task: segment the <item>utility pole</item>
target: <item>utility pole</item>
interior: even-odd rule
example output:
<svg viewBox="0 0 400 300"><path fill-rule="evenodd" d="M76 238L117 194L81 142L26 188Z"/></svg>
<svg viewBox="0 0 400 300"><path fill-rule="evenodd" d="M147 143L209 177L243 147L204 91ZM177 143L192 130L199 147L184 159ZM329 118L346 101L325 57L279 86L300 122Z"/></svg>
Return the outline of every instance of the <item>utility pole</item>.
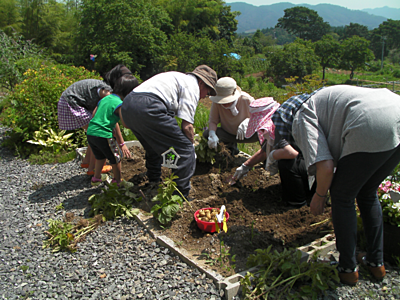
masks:
<svg viewBox="0 0 400 300"><path fill-rule="evenodd" d="M382 37L382 52L381 65L381 69L383 69L384 52L384 45L386 38L386 36L382 36L381 39Z"/></svg>

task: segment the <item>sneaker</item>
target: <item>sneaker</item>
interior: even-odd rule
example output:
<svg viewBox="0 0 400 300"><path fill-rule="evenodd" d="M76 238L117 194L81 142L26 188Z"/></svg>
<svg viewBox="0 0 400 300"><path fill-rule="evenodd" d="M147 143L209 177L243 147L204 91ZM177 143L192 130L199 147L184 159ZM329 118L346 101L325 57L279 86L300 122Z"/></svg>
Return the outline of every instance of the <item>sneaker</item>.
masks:
<svg viewBox="0 0 400 300"><path fill-rule="evenodd" d="M107 181L108 177L109 176L105 174L101 174L101 178L100 179L95 177L94 175L91 179L91 185L94 186L98 186L103 182Z"/></svg>
<svg viewBox="0 0 400 300"><path fill-rule="evenodd" d="M379 281L383 280L386 274L386 271L383 263L379 264L371 263L366 260L366 253L359 253L357 256L357 261L361 264L368 267L369 270L375 279Z"/></svg>

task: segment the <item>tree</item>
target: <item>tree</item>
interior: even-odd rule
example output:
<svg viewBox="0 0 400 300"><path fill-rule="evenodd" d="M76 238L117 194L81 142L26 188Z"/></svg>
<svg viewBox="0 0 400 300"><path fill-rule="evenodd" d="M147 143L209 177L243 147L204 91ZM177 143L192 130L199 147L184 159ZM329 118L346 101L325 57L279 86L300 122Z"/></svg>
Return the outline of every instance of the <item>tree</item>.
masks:
<svg viewBox="0 0 400 300"><path fill-rule="evenodd" d="M14 32L20 32L21 24L21 18L18 10L17 1L15 0L2 0L0 3L0 29L4 31L6 34L10 35Z"/></svg>
<svg viewBox="0 0 400 300"><path fill-rule="evenodd" d="M362 37L366 39L368 39L369 33L368 27L357 23L350 23L350 24L345 26L344 29L344 39L349 38L353 36L357 36Z"/></svg>
<svg viewBox="0 0 400 300"><path fill-rule="evenodd" d="M286 44L283 48L276 51L269 57L270 61L270 67L267 71L269 76L275 76L280 77L280 79L292 77L297 76L301 80L305 76L313 73L313 72L319 66L313 49L309 47L307 43L301 43L298 38L294 43Z"/></svg>
<svg viewBox="0 0 400 300"><path fill-rule="evenodd" d="M0 87L11 91L14 90L15 85L21 82L23 77L23 73L29 68L32 69L40 65L42 56L42 50L30 41L25 41L22 36L19 36L15 33L11 36L6 35L3 31L0 30L0 57L2 58L0 61Z"/></svg>
<svg viewBox="0 0 400 300"><path fill-rule="evenodd" d="M286 29L290 33L295 35L302 39L316 41L322 38L326 34L330 31L330 25L321 18L316 11L300 6L295 6L297 7L289 8L284 10L285 13L283 17L278 19L277 27Z"/></svg>
<svg viewBox="0 0 400 300"><path fill-rule="evenodd" d="M340 56L340 45L338 41L336 41L332 35L325 35L322 39L314 43L314 53L318 56L320 64L323 70L323 79L325 79L325 69L328 67L334 67L338 63Z"/></svg>
<svg viewBox="0 0 400 300"><path fill-rule="evenodd" d="M347 39L342 42L341 47L341 67L346 70L351 70L350 79L353 78L355 70L365 68L366 63L374 58L373 52L368 48L370 42L363 38L356 36Z"/></svg>
<svg viewBox="0 0 400 300"><path fill-rule="evenodd" d="M81 63L88 67L92 66L89 60L89 54L98 55L95 59L96 66L96 70L102 74L118 64L123 63L134 72L140 72L141 79L146 79L159 72L160 64L158 58L162 56L164 52L164 47L167 37L163 30L169 30L170 26L170 20L165 11L155 6L151 1L143 0L128 1L122 0L109 1L107 0L84 0L81 5L80 22L76 42L81 58Z"/></svg>
<svg viewBox="0 0 400 300"><path fill-rule="evenodd" d="M371 31L371 48L374 53L376 58L380 58L382 55L382 47L384 51L384 56L387 56L390 50L400 48L400 20L393 20L389 19L385 21L376 28ZM384 43L384 48L383 48L381 43Z"/></svg>
<svg viewBox="0 0 400 300"><path fill-rule="evenodd" d="M170 35L180 32L184 32L198 36L207 36L213 40L226 39L231 43L234 33L237 28L237 20L234 18L241 13L239 12L230 12L230 6L226 6L224 1L220 0L158 0L157 4L167 12L172 21L173 28L173 32L169 32Z"/></svg>

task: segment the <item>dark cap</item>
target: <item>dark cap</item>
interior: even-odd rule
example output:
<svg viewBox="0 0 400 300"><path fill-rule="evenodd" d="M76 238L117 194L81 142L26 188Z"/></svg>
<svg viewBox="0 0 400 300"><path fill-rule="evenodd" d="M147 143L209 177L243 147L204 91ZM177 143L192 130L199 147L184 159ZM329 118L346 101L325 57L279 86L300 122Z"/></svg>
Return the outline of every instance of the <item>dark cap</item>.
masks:
<svg viewBox="0 0 400 300"><path fill-rule="evenodd" d="M197 67L192 72L186 73L188 74L192 74L194 75L203 81L206 85L212 89L212 90L210 94L215 97L216 93L215 86L217 82L218 78L216 73L213 69L206 65L201 65Z"/></svg>

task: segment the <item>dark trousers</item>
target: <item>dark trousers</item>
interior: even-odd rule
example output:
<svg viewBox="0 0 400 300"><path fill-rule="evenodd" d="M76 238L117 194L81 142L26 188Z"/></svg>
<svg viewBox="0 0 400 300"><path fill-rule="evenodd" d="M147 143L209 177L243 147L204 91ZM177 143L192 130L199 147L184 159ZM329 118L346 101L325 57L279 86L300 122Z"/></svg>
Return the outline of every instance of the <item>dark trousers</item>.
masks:
<svg viewBox="0 0 400 300"><path fill-rule="evenodd" d="M299 206L307 204L312 197L315 190L315 183L310 190L309 184L307 170L305 166L304 159L300 153L295 159L283 159L278 161L279 174L281 179L282 195L282 199L286 202L291 205Z"/></svg>
<svg viewBox="0 0 400 300"><path fill-rule="evenodd" d="M400 161L400 145L398 147L389 151L374 153L355 153L344 157L338 161L337 168L330 188L330 192L332 201L332 216L336 239L336 244L337 248L340 253L339 266L345 269L354 269L356 265L357 220L355 206L355 199L356 199L363 223L367 244L367 261L378 264L383 262L383 223L381 206L377 194L377 190L381 182L390 174Z"/></svg>
<svg viewBox="0 0 400 300"><path fill-rule="evenodd" d="M180 178L175 180L177 187L186 198L190 190L190 179L193 175L196 167L195 153L193 145L179 127L173 113L168 111L166 106L163 101L153 94L132 92L125 98L121 107L121 111L124 122L130 128L142 145L146 152L145 156L146 162L147 173L149 180L159 182L161 175L162 153L173 147L180 157L177 163L178 168L171 171Z"/></svg>

